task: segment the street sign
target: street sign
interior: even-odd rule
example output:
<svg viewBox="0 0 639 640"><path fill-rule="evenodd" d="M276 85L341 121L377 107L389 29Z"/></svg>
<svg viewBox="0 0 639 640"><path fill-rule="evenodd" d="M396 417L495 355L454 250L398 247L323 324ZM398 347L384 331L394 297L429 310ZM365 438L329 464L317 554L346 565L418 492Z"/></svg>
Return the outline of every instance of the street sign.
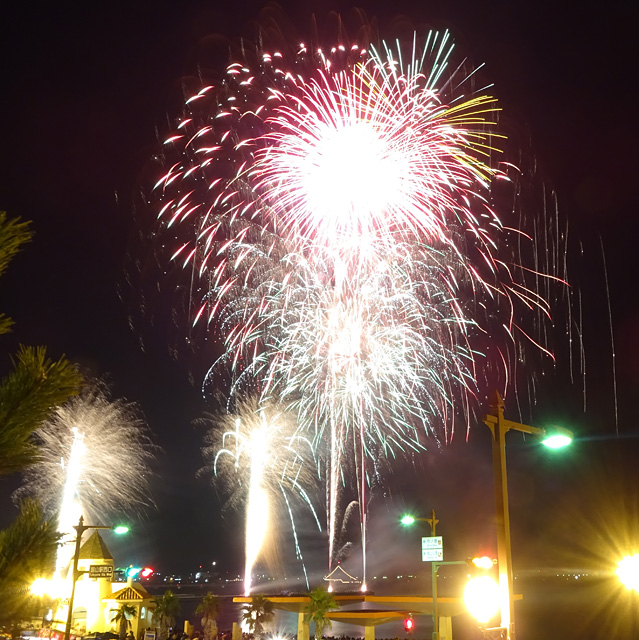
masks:
<svg viewBox="0 0 639 640"><path fill-rule="evenodd" d="M443 560L443 540L442 536L432 536L430 537L422 537L422 561L439 561Z"/></svg>
<svg viewBox="0 0 639 640"><path fill-rule="evenodd" d="M431 549L422 549L422 561L443 561L443 548L433 548Z"/></svg>
<svg viewBox="0 0 639 640"><path fill-rule="evenodd" d="M112 565L90 565L89 572L89 578L103 578L112 579L114 570Z"/></svg>
<svg viewBox="0 0 639 640"><path fill-rule="evenodd" d="M443 540L442 536L433 536L431 537L422 537L422 549L430 549L443 548Z"/></svg>

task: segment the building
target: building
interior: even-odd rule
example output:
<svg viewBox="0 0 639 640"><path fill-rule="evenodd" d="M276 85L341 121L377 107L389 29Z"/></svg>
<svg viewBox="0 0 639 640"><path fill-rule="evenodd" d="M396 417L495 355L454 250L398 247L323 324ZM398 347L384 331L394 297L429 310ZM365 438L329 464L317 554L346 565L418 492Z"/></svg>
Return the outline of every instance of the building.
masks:
<svg viewBox="0 0 639 640"><path fill-rule="evenodd" d="M153 626L153 598L140 583L133 583L131 579L127 582L112 582L114 567L113 557L98 532L94 531L87 541L80 548L78 563L78 570L84 572L77 578L73 609L71 631L74 636L92 632L117 631L113 618L123 604L132 605L136 610L137 615L130 620L133 633L137 639L140 631ZM54 625L58 631L64 633L68 612L68 602L62 601L56 612Z"/></svg>

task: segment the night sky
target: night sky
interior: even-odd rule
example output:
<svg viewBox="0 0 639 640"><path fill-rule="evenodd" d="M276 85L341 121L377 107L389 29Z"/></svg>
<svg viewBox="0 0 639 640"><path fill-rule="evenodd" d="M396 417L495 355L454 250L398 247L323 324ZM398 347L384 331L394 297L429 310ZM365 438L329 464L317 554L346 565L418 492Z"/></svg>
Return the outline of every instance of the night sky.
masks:
<svg viewBox="0 0 639 640"><path fill-rule="evenodd" d="M196 75L213 42L227 42L252 33L251 24L261 18L264 2L140 1L132 2L12 3L2 9L2 113L0 210L33 222L35 237L0 280L0 308L17 322L13 333L2 338L0 372L5 372L18 343L46 345L54 357L63 354L92 374L109 378L115 395L139 404L163 453L158 459L153 487L157 509L146 512L130 540L113 545L117 562L153 564L162 571L185 571L203 562L218 561L223 571L239 571L241 556L240 515L220 511L221 499L205 478L198 478L202 429L194 423L207 408L199 388L206 352L191 358L170 348L176 337L168 312L152 325L141 320L135 293L127 284L132 252L141 250L135 209L140 185L158 140L169 132L168 121L180 113L183 78ZM639 433L635 407L639 378L639 305L636 282L637 192L636 168L637 126L636 20L628 3L607 2L594 9L553 2L396 2L362 3L368 18L378 17L380 35L393 39L395 25L449 27L459 45L494 82L501 106L534 150L540 174L554 191L575 240L581 238L583 253L576 258L572 277L583 298L587 407L584 413L579 380L572 382L561 362L559 379L540 396L533 418L557 417L577 432L577 442L561 461L514 434L508 452L515 566L601 563L607 554L597 539L615 543L614 530L639 537ZM462 555L476 543L490 547L492 500L488 430L480 424L441 453L431 452L413 467L396 470L374 500L373 539L381 550L400 537L402 548L414 543L395 531L395 517L405 507L427 514L434 507L441 520L440 531ZM333 11L352 16L348 2L290 2L294 9L270 7L268 14L284 14L294 38L309 32L312 12L322 21ZM0 525L15 515L9 496L20 478L0 480ZM617 390L615 395L608 298L613 320ZM219 70L227 63L220 55Z"/></svg>

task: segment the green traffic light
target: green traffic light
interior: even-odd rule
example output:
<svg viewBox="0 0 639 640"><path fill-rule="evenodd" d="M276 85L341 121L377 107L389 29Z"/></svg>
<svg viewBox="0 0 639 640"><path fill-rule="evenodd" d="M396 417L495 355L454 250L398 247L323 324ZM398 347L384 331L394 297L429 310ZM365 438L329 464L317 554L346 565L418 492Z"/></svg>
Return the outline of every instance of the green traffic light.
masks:
<svg viewBox="0 0 639 640"><path fill-rule="evenodd" d="M113 528L114 533L121 535L129 532L129 527L125 525L120 525Z"/></svg>
<svg viewBox="0 0 639 640"><path fill-rule="evenodd" d="M400 520L401 524L405 526L409 526L415 523L415 518L411 515L408 514L403 516Z"/></svg>
<svg viewBox="0 0 639 640"><path fill-rule="evenodd" d="M130 566L126 571L126 576L129 578L134 578L142 571L142 567L138 567Z"/></svg>

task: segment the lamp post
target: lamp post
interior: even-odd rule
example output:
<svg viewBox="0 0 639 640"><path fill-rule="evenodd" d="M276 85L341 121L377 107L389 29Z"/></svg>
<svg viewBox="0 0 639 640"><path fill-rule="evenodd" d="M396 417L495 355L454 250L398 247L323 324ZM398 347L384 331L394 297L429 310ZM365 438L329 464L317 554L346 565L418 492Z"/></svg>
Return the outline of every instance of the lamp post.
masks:
<svg viewBox="0 0 639 640"><path fill-rule="evenodd" d="M427 518L415 517L409 514L403 516L400 520L401 524L405 526L409 526L413 524L417 521L424 522L429 522L431 529L431 536L435 537L436 533L436 525L440 522L436 517L434 509L432 509L431 514L431 518Z"/></svg>
<svg viewBox="0 0 639 640"><path fill-rule="evenodd" d="M70 640L70 636L72 620L74 599L77 579L85 571L78 571L79 556L81 545L82 536L84 532L90 529L104 529L113 530L119 534L126 533L129 528L122 526L84 525L84 517L80 516L78 524L73 527L76 531L76 538L72 569L72 586L71 595L69 600L67 620L65 629L64 640Z"/></svg>
<svg viewBox="0 0 639 640"><path fill-rule="evenodd" d="M451 562L437 561L432 561L431 567L432 587L432 600L433 604L432 613L433 628L432 635L432 640L438 640L439 636L438 614L437 607L437 579L439 567L443 565L456 564L466 564L462 562L455 561ZM429 523L432 537L436 537L436 525L440 522L436 517L434 509L431 509L431 518L416 517L409 514L403 515L400 521L403 526L410 526L417 521Z"/></svg>
<svg viewBox="0 0 639 640"><path fill-rule="evenodd" d="M501 611L501 627L506 629L506 640L516 640L515 630L512 559L508 499L505 448L505 435L510 429L542 438L543 443L552 448L556 448L570 444L573 435L569 430L554 426L553 431L514 422L504 418L504 401L496 391L491 400L490 411L482 421L490 428L492 435L492 450L496 511L498 566L499 570L499 587Z"/></svg>

